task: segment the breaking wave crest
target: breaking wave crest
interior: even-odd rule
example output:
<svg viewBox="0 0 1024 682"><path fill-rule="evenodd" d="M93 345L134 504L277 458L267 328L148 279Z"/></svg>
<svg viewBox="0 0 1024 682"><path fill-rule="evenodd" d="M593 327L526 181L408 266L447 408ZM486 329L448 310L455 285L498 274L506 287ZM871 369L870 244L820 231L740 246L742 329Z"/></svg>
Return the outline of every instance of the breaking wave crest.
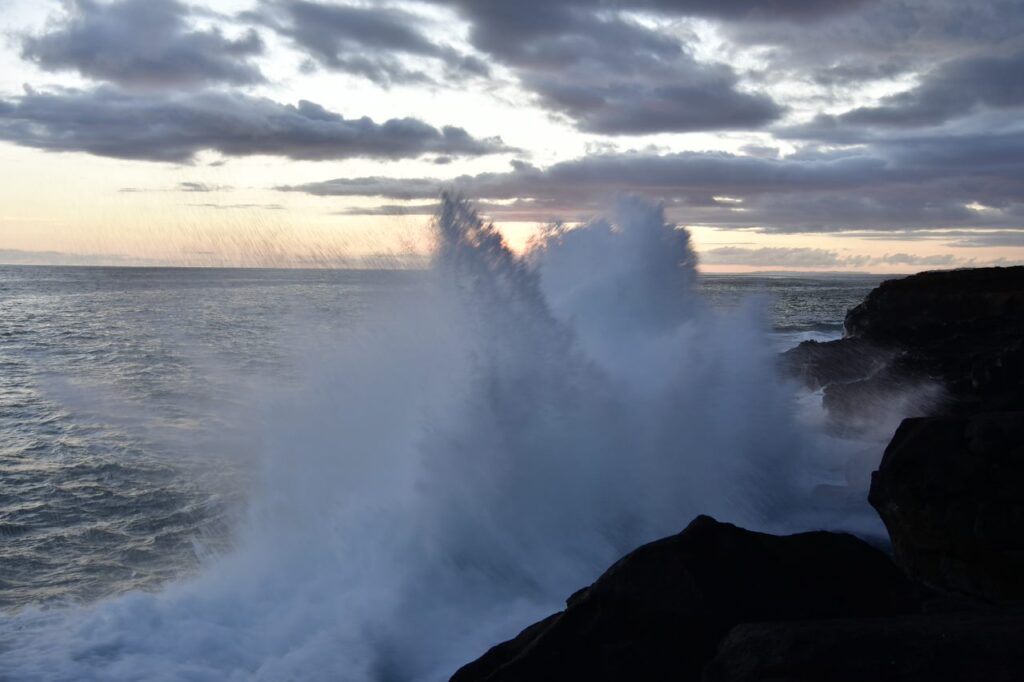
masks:
<svg viewBox="0 0 1024 682"><path fill-rule="evenodd" d="M444 197L434 224L436 247L425 284L376 316L351 340L305 359L304 379L295 387L268 386L253 396L254 415L238 425L259 454L260 478L232 552L210 561L199 575L152 593L133 593L84 607L22 612L1 625L0 678L23 680L443 680L462 664L560 606L566 596L593 579L612 561L641 543L678 530L699 512L760 529L802 524L816 469L826 469L819 437L798 421L792 389L776 377L774 352L756 301L725 315L704 306L695 289L696 261L687 232L667 222L660 207L628 199L608 216L576 229L551 228L522 257L509 250L498 232L459 198Z"/></svg>

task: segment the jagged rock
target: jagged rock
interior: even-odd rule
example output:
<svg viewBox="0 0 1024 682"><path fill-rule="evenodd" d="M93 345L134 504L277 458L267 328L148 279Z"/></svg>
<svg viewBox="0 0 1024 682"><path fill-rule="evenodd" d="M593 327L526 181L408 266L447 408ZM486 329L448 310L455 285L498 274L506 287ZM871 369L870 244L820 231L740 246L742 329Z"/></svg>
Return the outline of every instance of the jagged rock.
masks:
<svg viewBox="0 0 1024 682"><path fill-rule="evenodd" d="M853 536L819 531L780 537L748 531L701 515L681 533L640 547L612 566L594 584L570 597L567 609L525 629L517 638L497 646L453 675L452 682L534 682L575 680L606 681L697 680L704 664L714 656L718 641L737 623L756 620L780 620L889 615L916 611L918 604L914 588L884 554Z"/></svg>
<svg viewBox="0 0 1024 682"><path fill-rule="evenodd" d="M968 414L999 410L1024 410L1024 266L928 272L882 283L846 315L844 339L824 344L805 343L783 354L783 369L813 388L825 387L825 405L836 418L867 421L877 420L879 406L892 407L893 400L913 400L917 402L895 406L906 414Z"/></svg>
<svg viewBox="0 0 1024 682"><path fill-rule="evenodd" d="M857 381L876 373L888 364L895 353L890 349L862 339L841 339L827 342L806 341L782 354L782 365L785 372L814 390L833 384Z"/></svg>
<svg viewBox="0 0 1024 682"><path fill-rule="evenodd" d="M1024 611L976 610L964 612L864 619L744 624L733 629L721 644L718 655L704 670L703 682L905 682L909 680L926 680L930 682L961 682L965 680L984 680L988 682L1015 682L1024 678L1024 647L1020 646L1024 625Z"/></svg>
<svg viewBox="0 0 1024 682"><path fill-rule="evenodd" d="M1024 318L1024 266L924 272L904 278L886 281L869 293L864 302L850 310L844 322L845 335L881 344L903 347L928 347L939 339L961 336L993 338L1004 336L1008 320L1019 324Z"/></svg>
<svg viewBox="0 0 1024 682"><path fill-rule="evenodd" d="M957 417L914 418L903 421L885 452L878 471L873 474L869 499L884 521L891 538L896 559L912 576L934 587L966 593L1001 602L1024 600L1024 411Z"/></svg>

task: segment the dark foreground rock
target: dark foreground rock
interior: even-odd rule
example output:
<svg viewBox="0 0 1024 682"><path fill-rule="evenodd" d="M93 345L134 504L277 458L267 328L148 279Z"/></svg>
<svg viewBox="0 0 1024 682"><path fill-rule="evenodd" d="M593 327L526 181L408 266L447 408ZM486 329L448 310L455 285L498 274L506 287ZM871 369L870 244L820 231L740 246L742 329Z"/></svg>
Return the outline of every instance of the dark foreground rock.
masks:
<svg viewBox="0 0 1024 682"><path fill-rule="evenodd" d="M734 628L724 640L716 657L704 670L703 682L903 682L920 680L930 682L962 682L968 680L984 680L988 682L1014 682L1024 679L1024 648L1020 645L1024 630L1024 610L994 611L989 610L883 618L747 624Z"/></svg>
<svg viewBox="0 0 1024 682"><path fill-rule="evenodd" d="M719 641L735 624L752 621L863 617L912 613L920 608L914 587L884 554L851 535L815 532L781 537L751 532L701 516L679 534L642 546L613 565L592 585L570 597L566 610L525 629L517 638L497 646L456 673L451 682L530 682L584 680L592 682L634 680L698 680L703 666L714 656Z"/></svg>
<svg viewBox="0 0 1024 682"><path fill-rule="evenodd" d="M844 339L825 343L806 342L783 355L783 368L813 388L825 387L825 405L834 415L869 420L878 418L871 409L894 399L916 399L920 404L906 406L911 414L941 413L966 414L999 410L1024 410L1024 266L928 272L882 283L846 315Z"/></svg>
<svg viewBox="0 0 1024 682"><path fill-rule="evenodd" d="M1024 412L1004 412L961 417L920 418L904 420L887 448L878 471L873 474L869 499L884 521L891 538L896 559L909 574L931 586L977 596L996 602L1024 601Z"/></svg>

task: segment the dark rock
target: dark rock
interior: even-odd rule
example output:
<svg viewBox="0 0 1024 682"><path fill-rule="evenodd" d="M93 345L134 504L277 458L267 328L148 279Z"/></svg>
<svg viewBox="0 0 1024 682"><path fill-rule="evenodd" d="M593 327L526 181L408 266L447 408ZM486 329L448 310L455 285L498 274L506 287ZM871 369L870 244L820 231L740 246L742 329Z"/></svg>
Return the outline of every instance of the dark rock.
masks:
<svg viewBox="0 0 1024 682"><path fill-rule="evenodd" d="M964 335L970 337L994 337L1004 335L1007 321L1024 322L1024 266L924 272L901 279L885 281L870 293L862 303L849 311L844 322L845 335L881 344L902 347L927 347L938 339Z"/></svg>
<svg viewBox="0 0 1024 682"><path fill-rule="evenodd" d="M826 344L805 343L783 354L782 368L814 389L825 386L825 404L832 415L870 421L878 417L872 410L909 396L918 402L899 406L909 415L944 414L967 414L999 410L1024 410L1024 266L928 272L882 283L859 305L849 311L844 324L846 338ZM941 398L935 389L942 388Z"/></svg>
<svg viewBox="0 0 1024 682"><path fill-rule="evenodd" d="M904 682L908 680L926 680L930 682L961 682L965 680L985 680L989 682L1015 682L1024 678L1024 649L1021 645L1021 636L1024 631L1024 611L989 610L867 619L745 624L735 627L722 642L717 657L704 669L703 682Z"/></svg>
<svg viewBox="0 0 1024 682"><path fill-rule="evenodd" d="M1024 411L957 417L914 418L903 421L885 452L878 471L873 474L869 500L885 522L897 561L911 576L939 589L953 590L999 602L1024 601Z"/></svg>
<svg viewBox="0 0 1024 682"><path fill-rule="evenodd" d="M829 342L806 341L782 354L782 362L783 370L812 389L816 389L833 384L857 381L874 374L885 367L896 353L892 349L861 339L843 339Z"/></svg>
<svg viewBox="0 0 1024 682"><path fill-rule="evenodd" d="M679 534L640 547L612 566L592 586L572 596L567 609L524 630L517 638L496 647L455 674L452 682L587 680L591 682L633 680L696 680L704 664L714 656L718 641L736 624L747 621L876 616L915 612L919 606L914 588L884 554L851 535L814 532L781 537L748 531L701 516Z"/></svg>
<svg viewBox="0 0 1024 682"><path fill-rule="evenodd" d="M491 679L493 674L507 664L522 656L531 644L561 617L564 612L558 612L529 626L512 639L491 648L480 658L460 668L452 678L452 682L467 680L484 680ZM573 600L572 596L566 603L571 604ZM573 597L581 593L577 592Z"/></svg>

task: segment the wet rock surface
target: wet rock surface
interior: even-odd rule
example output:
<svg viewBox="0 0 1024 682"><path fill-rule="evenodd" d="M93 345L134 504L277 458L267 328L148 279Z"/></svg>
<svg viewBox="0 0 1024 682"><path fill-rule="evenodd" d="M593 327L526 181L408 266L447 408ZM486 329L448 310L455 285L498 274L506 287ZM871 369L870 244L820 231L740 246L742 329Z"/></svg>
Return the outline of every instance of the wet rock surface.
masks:
<svg viewBox="0 0 1024 682"><path fill-rule="evenodd" d="M966 680L985 680L989 682L1013 682L1019 680L1024 669L1024 648L1019 645L1024 628L1024 611L968 611L883 618L745 624L735 627L722 642L717 656L706 666L701 679L705 682L902 682L925 679L929 682L962 682Z"/></svg>
<svg viewBox="0 0 1024 682"><path fill-rule="evenodd" d="M736 624L750 621L875 616L917 612L919 604L915 588L883 553L851 535L821 532L776 536L752 532L705 517L698 517L682 533L642 546L619 561L589 587L570 597L566 610L525 629L518 637L494 648L453 675L452 682L573 680L676 680L699 679L701 669L715 654L718 642Z"/></svg>
<svg viewBox="0 0 1024 682"><path fill-rule="evenodd" d="M910 405L909 414L949 413L966 414L998 410L1024 410L1024 266L929 272L884 282L846 315L844 339L823 343L808 341L783 354L783 370L814 389L825 387L825 406L834 414L845 417L873 419L871 408L902 395L911 397L916 389L941 389L931 395L919 395L920 405Z"/></svg>
<svg viewBox="0 0 1024 682"><path fill-rule="evenodd" d="M960 417L909 418L900 426L885 453L878 470L873 475L869 500L879 513L889 532L896 560L912 577L937 588L973 595L996 602L1024 601L1024 412L1002 412Z"/></svg>

